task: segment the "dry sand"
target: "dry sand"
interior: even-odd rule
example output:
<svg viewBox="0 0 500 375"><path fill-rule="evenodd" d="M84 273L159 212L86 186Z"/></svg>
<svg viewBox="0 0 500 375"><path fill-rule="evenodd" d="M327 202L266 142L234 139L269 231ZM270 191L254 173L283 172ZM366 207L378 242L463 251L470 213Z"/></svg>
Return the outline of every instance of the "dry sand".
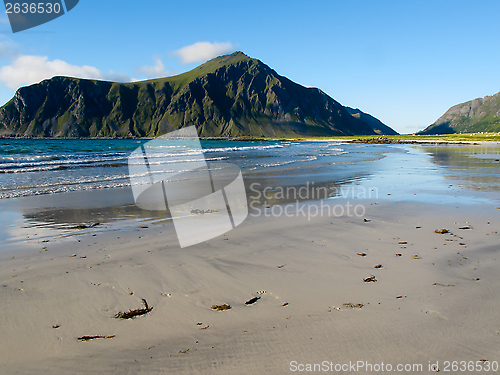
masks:
<svg viewBox="0 0 500 375"><path fill-rule="evenodd" d="M380 202L366 202L368 223L357 217L318 217L308 221L303 217L250 217L239 227L223 236L189 248L180 249L171 223L151 224L148 228L114 231L97 227L78 236L59 237L20 252L4 254L0 266L0 374L279 374L293 372L293 365L327 362L340 365L365 360L372 364L422 364L424 373L429 373L427 364L439 362L440 371L445 371L445 361L500 361L500 279L499 210L493 206L457 207ZM154 308L150 313L130 320L112 318L118 312L142 307L142 297ZM116 336L83 342L76 339L85 335ZM232 309L218 312L211 310L213 304L230 304ZM252 305L244 305L253 295L262 297ZM438 234L433 230L447 228L452 233ZM346 307L344 303L363 304L362 308ZM363 282L372 275L376 276L377 282ZM375 373L361 368L359 373ZM458 229L470 225L473 229Z"/></svg>

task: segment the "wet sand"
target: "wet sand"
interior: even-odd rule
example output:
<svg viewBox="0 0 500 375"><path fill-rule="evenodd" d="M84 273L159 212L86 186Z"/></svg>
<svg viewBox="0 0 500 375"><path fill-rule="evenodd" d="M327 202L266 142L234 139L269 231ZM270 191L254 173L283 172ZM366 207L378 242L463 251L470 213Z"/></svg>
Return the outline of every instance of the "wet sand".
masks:
<svg viewBox="0 0 500 375"><path fill-rule="evenodd" d="M303 217L249 217L242 225L222 236L192 247L180 249L171 221L155 221L130 225L126 228L107 224L75 232L71 235L32 240L23 252L2 252L0 266L0 374L137 374L208 374L236 374L289 373L311 364L341 365L363 360L371 364L422 364L422 373L428 373L429 361L445 371L446 361L499 361L500 327L497 316L500 306L498 268L500 210L493 205L437 205L376 200L355 202L366 205L364 217L315 217L309 221ZM143 297L153 309L150 313L128 320L114 319L115 313L142 308ZM232 308L224 311L213 311L211 305L229 304ZM86 341L77 340L84 335L109 337ZM252 297L261 297L254 304L245 305ZM330 204L340 204L341 200L329 200ZM373 373L359 367L359 373ZM450 233L434 233L444 228ZM364 282L373 276L377 282Z"/></svg>

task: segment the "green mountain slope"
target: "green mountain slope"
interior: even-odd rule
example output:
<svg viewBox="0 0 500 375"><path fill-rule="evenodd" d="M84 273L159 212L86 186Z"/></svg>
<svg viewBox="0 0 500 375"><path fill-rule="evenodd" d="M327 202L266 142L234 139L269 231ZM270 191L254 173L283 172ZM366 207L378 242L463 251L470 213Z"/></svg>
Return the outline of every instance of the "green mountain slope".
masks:
<svg viewBox="0 0 500 375"><path fill-rule="evenodd" d="M362 120L368 124L372 128L376 134L383 135L396 135L400 134L394 130L380 121L380 120L369 114L361 111L360 109L356 108L345 107L348 112L353 116Z"/></svg>
<svg viewBox="0 0 500 375"><path fill-rule="evenodd" d="M483 98L479 98L453 106L442 116L435 122L418 134L444 134L461 133L484 132L496 132L500 131L500 92L492 96L487 96Z"/></svg>
<svg viewBox="0 0 500 375"><path fill-rule="evenodd" d="M230 55L218 57L188 72L177 76L132 83L119 83L64 77L56 77L18 90L13 99L0 109L0 135L42 137L154 137L185 126L196 125L201 137L221 136L230 137L247 136L270 137L304 136L365 135L375 134L371 127L362 119L351 116L346 108L318 89L303 87L280 75L257 59L252 59L239 51Z"/></svg>

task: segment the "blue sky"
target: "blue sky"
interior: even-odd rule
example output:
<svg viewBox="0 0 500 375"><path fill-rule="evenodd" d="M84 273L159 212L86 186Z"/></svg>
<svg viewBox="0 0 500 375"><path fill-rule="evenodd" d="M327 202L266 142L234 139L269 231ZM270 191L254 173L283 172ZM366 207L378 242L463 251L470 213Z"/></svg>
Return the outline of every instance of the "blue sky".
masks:
<svg viewBox="0 0 500 375"><path fill-rule="evenodd" d="M380 1L366 0L336 1L240 1L81 0L74 9L62 17L32 29L13 34L5 14L0 16L0 105L11 99L17 88L56 75L66 75L126 81L177 74L191 69L213 56L239 50L266 63L279 73L303 85L318 87L344 105L358 108L373 115L401 133L410 133L422 129L433 122L454 104L500 92L500 30L498 23L500 1Z"/></svg>

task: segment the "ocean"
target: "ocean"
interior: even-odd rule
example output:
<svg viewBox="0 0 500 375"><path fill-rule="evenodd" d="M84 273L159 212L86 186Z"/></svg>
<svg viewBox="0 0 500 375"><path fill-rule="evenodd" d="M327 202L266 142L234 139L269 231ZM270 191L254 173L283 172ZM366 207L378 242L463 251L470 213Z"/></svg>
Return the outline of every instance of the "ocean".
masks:
<svg viewBox="0 0 500 375"><path fill-rule="evenodd" d="M340 141L211 141L201 141L205 159L210 163L224 162L238 165L242 172L249 200L256 199L261 206L285 204L296 200L339 199L349 200L366 199L376 202L380 200L411 201L440 204L500 206L500 146L496 144L468 145L376 145L344 143ZM139 162L128 156L148 140L104 140L88 139L66 140L24 139L1 139L0 144L0 242L27 241L29 228L38 227L38 238L64 233L79 232L75 228L82 223L109 223L119 221L137 225L138 221L170 220L168 212L142 210L135 206L131 185L141 180L129 174L129 165ZM185 142L174 145L166 145L149 156L151 164L158 160L168 160L164 167L174 171L177 163L168 163L169 158L178 161L187 162L200 152ZM308 193L300 196L283 196L283 187L301 188L305 186ZM264 190L267 194L255 194Z"/></svg>
<svg viewBox="0 0 500 375"><path fill-rule="evenodd" d="M41 139L17 140L5 140L0 140L0 199L87 190L130 186L131 182L128 165L128 157L132 151L147 141L143 140L45 140ZM273 175L272 171L277 172L275 177L293 176L293 172L298 169L325 168L338 164L353 164L361 161L376 160L384 156L380 153L387 147L372 147L368 154L360 145L349 145L336 142L248 141L201 141L206 160L210 162L223 161L237 164L245 174L260 173ZM166 146L154 155L149 155L152 160L183 156L185 161L189 161L192 155L200 152L189 148L188 144L178 146ZM335 168L330 168L331 174L335 174Z"/></svg>

